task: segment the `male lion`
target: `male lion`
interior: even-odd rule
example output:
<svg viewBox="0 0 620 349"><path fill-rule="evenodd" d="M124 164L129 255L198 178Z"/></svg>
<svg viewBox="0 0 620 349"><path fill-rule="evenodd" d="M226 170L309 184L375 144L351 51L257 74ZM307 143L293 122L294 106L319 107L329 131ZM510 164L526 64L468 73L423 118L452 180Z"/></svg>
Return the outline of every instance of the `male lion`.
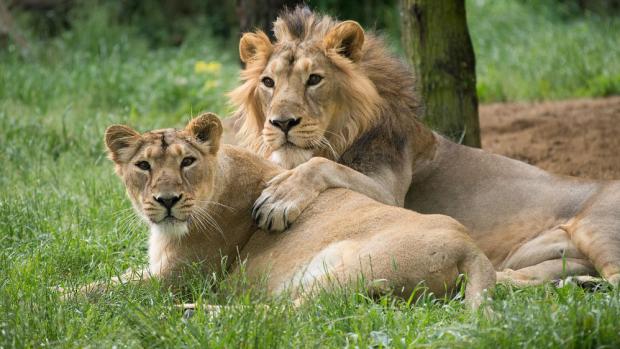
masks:
<svg viewBox="0 0 620 349"><path fill-rule="evenodd" d="M241 74L243 84L230 93L231 100L238 108L234 117L240 124L239 137L246 147L291 170L273 179L256 203L255 216L259 227L279 231L289 226L317 195L328 188L346 187L382 202L425 213L439 213L453 217L465 225L478 245L501 272L499 278L527 284L534 284L571 275L601 275L616 286L620 281L620 181L601 182L553 175L525 163L453 143L428 129L417 118L420 103L414 89L415 81L405 64L388 54L380 38L364 32L357 22L349 21L340 22L300 7L282 14L274 23L275 44L261 32L247 33L240 39L240 57L247 65Z"/></svg>
<svg viewBox="0 0 620 349"><path fill-rule="evenodd" d="M247 258L246 269L250 279L268 272L267 290L275 294L289 288L299 296L295 289L301 285L306 291L319 284L327 286L327 279L345 283L363 274L372 293L393 289L396 294L408 296L422 281L434 295L442 296L454 288L459 274L464 272L469 277L464 299L474 308L480 304L484 290L494 286L495 274L492 264L468 236L463 226L450 217L438 215L424 215L379 203L360 194L344 189L329 190L321 194L308 207L288 233L276 236L257 230L251 215L252 205L269 180L284 171L272 163L241 148L219 145L223 126L214 114L203 114L190 122L184 130L165 129L140 134L126 126L114 125L106 129L105 140L117 173L123 181L135 210L150 226L149 267L144 275L171 280L187 262L202 262L205 267L220 266L221 256L228 256L225 268L230 267L236 256ZM124 280L132 280L129 273Z"/></svg>

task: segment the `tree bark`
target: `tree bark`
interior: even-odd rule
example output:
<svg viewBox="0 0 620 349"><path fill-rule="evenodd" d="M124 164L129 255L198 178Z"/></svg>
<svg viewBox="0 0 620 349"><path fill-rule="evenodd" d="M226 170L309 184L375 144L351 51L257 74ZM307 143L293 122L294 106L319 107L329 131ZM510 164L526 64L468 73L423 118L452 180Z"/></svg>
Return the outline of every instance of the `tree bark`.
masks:
<svg viewBox="0 0 620 349"><path fill-rule="evenodd" d="M401 4L402 33L403 47L416 75L418 87L425 105L424 119L427 124L446 136L470 146L480 147L480 135L478 115L478 102L476 90L475 58L472 43L468 32L464 0L400 0Z"/></svg>
<svg viewBox="0 0 620 349"><path fill-rule="evenodd" d="M13 39L17 46L22 50L22 55L28 48L28 44L23 36L19 32L15 27L13 19L9 11L7 6L5 5L4 0L0 0L0 41L8 41L9 37Z"/></svg>

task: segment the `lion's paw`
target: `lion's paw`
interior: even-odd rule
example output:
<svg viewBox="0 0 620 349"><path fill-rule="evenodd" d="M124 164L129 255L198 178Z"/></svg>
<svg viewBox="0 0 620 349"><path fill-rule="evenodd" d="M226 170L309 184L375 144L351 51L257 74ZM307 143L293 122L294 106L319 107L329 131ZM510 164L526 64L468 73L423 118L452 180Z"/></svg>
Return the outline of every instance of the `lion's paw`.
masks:
<svg viewBox="0 0 620 349"><path fill-rule="evenodd" d="M286 230L299 216L304 209L319 195L319 191L313 189L309 183L304 183L303 178L295 174L295 170L289 170L275 177L269 182L267 187L256 201L252 211L252 217L260 229L273 232L280 232Z"/></svg>

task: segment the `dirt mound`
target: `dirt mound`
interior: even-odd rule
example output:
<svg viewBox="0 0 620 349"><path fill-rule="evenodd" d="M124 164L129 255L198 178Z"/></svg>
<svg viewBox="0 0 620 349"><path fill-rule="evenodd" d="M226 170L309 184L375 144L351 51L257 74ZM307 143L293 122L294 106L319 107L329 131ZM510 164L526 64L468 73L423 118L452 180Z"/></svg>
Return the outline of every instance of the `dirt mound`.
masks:
<svg viewBox="0 0 620 349"><path fill-rule="evenodd" d="M481 105L480 114L482 145L484 149L535 165L555 173L598 179L620 179L620 96L600 99L586 99L552 102L530 103L505 103Z"/></svg>

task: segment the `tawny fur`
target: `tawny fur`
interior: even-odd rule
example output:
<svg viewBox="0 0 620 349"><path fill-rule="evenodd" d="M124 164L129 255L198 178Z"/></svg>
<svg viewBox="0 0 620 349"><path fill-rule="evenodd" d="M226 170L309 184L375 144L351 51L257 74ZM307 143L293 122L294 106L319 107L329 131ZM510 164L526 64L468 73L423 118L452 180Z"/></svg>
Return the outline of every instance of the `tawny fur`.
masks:
<svg viewBox="0 0 620 349"><path fill-rule="evenodd" d="M284 13L275 23L276 42L262 41L253 45L240 45L241 56L254 52L260 59L250 60L242 73L243 85L231 93L232 101L238 108L234 117L242 126L238 135L241 142L251 150L288 168L297 167L276 177L262 194L257 203L256 217L259 227L280 231L291 225L319 193L329 188L344 187L364 194L381 202L421 212L446 214L462 222L469 230L473 238L501 273L499 278L525 284L539 283L572 275L601 275L616 285L620 280L620 181L599 182L552 175L527 164L453 143L425 127L417 118L420 106L413 76L404 63L389 54L379 38L349 21L341 22L300 7ZM301 117L301 123L286 134L270 125L269 118L288 116ZM323 75L323 84L312 88L307 84L309 74ZM275 87L270 89L261 84L261 76L275 80ZM304 149L305 157L294 156L296 149ZM301 164L309 151L314 157ZM261 54L250 50L254 47L264 48ZM345 94L360 98L342 98Z"/></svg>
<svg viewBox="0 0 620 349"><path fill-rule="evenodd" d="M427 287L429 291L440 297L454 290L459 274L467 274L466 302L476 308L483 298L484 290L492 288L495 281L495 273L490 262L468 236L463 226L447 216L425 215L379 203L352 191L341 189L327 191L320 195L300 217L297 223L284 234L275 236L257 229L251 217L252 205L270 179L282 173L282 169L245 149L219 145L222 130L218 120L213 114L205 114L193 120L185 130L159 130L140 135L125 126L113 126L108 129L106 139L111 157L137 213L152 227L149 245L149 267L145 274L173 282L184 265L199 261L205 268L205 273L219 272L221 258L227 256L225 268L236 268L231 263L239 257L246 261L245 268L251 280L267 275L267 289L274 294L287 290L300 297L317 286L331 286L329 279L341 283L356 282L360 276L368 281L369 292L377 293L392 291L407 298L416 287ZM170 212L177 223L188 228L184 234L161 224L168 224L158 213L148 211L146 203L162 193L173 194L182 198ZM142 161L148 161L152 166L148 172L136 167ZM182 167L183 161L189 157L195 159L190 166ZM119 158L120 153L133 155ZM138 280L130 275L125 280Z"/></svg>

